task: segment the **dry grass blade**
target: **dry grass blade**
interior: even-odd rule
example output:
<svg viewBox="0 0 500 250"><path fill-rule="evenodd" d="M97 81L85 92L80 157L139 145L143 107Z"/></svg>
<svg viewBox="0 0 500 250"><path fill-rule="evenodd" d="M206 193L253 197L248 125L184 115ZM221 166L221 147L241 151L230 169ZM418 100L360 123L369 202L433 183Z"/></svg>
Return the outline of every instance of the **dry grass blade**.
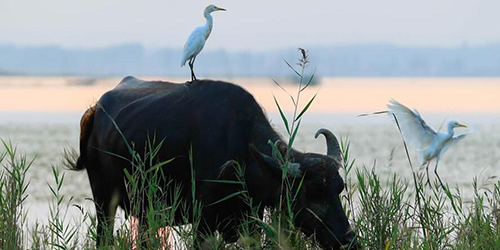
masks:
<svg viewBox="0 0 500 250"><path fill-rule="evenodd" d="M288 64L288 61L283 58L284 61L287 65L298 77L302 77L302 76L299 72L294 69L292 65L291 66L289 62Z"/></svg>
<svg viewBox="0 0 500 250"><path fill-rule="evenodd" d="M274 83L279 87L287 94L288 94L291 100L294 105L296 104L295 101L295 100L291 94L280 84L273 78L271 78Z"/></svg>
<svg viewBox="0 0 500 250"><path fill-rule="evenodd" d="M386 114L390 112L388 111L379 111L371 113L366 113L358 115L357 117L363 117L373 115Z"/></svg>
<svg viewBox="0 0 500 250"><path fill-rule="evenodd" d="M315 76L317 69L318 68L315 68L312 75L310 77L306 85L300 89L300 92L304 91L312 82Z"/></svg>

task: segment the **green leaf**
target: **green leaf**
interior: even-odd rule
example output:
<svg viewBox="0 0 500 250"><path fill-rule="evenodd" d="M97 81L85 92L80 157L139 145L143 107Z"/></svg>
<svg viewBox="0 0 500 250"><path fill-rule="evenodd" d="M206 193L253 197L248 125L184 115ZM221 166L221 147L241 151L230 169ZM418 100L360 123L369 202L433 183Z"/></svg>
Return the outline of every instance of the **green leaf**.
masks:
<svg viewBox="0 0 500 250"><path fill-rule="evenodd" d="M268 140L268 144L272 147L273 154L277 156L281 163L284 163L284 159L282 154L281 153L275 145L271 140Z"/></svg>
<svg viewBox="0 0 500 250"><path fill-rule="evenodd" d="M126 177L126 181L127 180L130 182L135 183L135 178L131 175L127 169L124 169L124 173Z"/></svg>
<svg viewBox="0 0 500 250"><path fill-rule="evenodd" d="M318 93L316 93L312 98L306 105L303 109L299 114L295 120L296 121L298 121L301 117L308 109L314 100Z"/></svg>
<svg viewBox="0 0 500 250"><path fill-rule="evenodd" d="M290 138L289 143L288 145L290 149L292 146L298 131L301 123L301 120L299 120L295 129L293 132L292 136Z"/></svg>
<svg viewBox="0 0 500 250"><path fill-rule="evenodd" d="M124 157L120 155L107 151L100 149L96 147L92 147L98 151L102 152L109 155L119 158L128 162L132 164L134 163L131 160Z"/></svg>
<svg viewBox="0 0 500 250"><path fill-rule="evenodd" d="M161 162L155 165L148 169L145 173L149 173L153 171L157 170L161 167L171 162L176 159L175 157L166 161Z"/></svg>
<svg viewBox="0 0 500 250"><path fill-rule="evenodd" d="M263 221L257 217L249 217L251 218L259 224L263 229L266 235L270 237L268 238L274 239L278 233L277 232L275 228L274 228L270 225Z"/></svg>
<svg viewBox="0 0 500 250"><path fill-rule="evenodd" d="M53 195L53 196L57 197L58 196L52 186L47 182L47 184Z"/></svg>
<svg viewBox="0 0 500 250"><path fill-rule="evenodd" d="M297 195L299 194L300 189L301 189L305 178L305 174L304 174L301 179L301 181L300 181L295 194L293 200L296 200L297 199Z"/></svg>
<svg viewBox="0 0 500 250"><path fill-rule="evenodd" d="M49 243L49 245L51 245L60 249L67 249L65 247L59 244L53 243ZM60 235L59 237L61 237Z"/></svg>
<svg viewBox="0 0 500 250"><path fill-rule="evenodd" d="M275 96L273 94L274 101L275 99L276 106L277 106L281 117L284 123L286 129L289 135L290 133L290 131L288 121L286 118L286 117L283 112Z"/></svg>
<svg viewBox="0 0 500 250"><path fill-rule="evenodd" d="M112 116L107 113L107 112L102 105L98 102L96 104L104 113L110 120L115 128L122 138L126 145L130 154L133 155L134 155L135 152L130 145L116 122Z"/></svg>
<svg viewBox="0 0 500 250"><path fill-rule="evenodd" d="M226 184L236 184L240 185L245 183L240 181L224 180L202 180L205 182L215 183Z"/></svg>
<svg viewBox="0 0 500 250"><path fill-rule="evenodd" d="M236 192L229 195L219 200L208 205L209 206L211 206L225 201L230 199L247 192L248 191L243 190L243 191Z"/></svg>

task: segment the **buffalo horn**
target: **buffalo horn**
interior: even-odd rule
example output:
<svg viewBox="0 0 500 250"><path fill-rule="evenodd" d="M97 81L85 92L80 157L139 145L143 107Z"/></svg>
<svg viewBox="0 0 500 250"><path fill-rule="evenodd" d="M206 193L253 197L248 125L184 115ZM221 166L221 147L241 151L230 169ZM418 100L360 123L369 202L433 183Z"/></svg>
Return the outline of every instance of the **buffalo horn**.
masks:
<svg viewBox="0 0 500 250"><path fill-rule="evenodd" d="M336 137L332 132L327 129L323 128L321 128L316 132L315 137L316 139L322 133L325 137L327 146L327 155L334 158L339 161L341 161L341 153L340 149L339 144Z"/></svg>

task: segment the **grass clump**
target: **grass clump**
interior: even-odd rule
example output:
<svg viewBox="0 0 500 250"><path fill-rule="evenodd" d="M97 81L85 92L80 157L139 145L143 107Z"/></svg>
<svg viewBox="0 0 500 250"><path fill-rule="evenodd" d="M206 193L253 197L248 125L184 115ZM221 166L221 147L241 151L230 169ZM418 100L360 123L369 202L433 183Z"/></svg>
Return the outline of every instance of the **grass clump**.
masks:
<svg viewBox="0 0 500 250"><path fill-rule="evenodd" d="M479 185L476 178L472 184L474 195L472 200L466 201L459 188L451 189L447 185L444 189L436 180L431 186L427 186L423 174L415 172L410 180L399 177L395 174L383 181L377 174L375 165L369 168L365 166L353 168L354 162L348 158L349 143L343 145L345 165L344 172L347 188L344 198L346 210L354 225L364 249L500 249L500 227L499 222L500 182L492 183L493 178L488 178L485 182L490 185ZM354 169L355 175L351 174Z"/></svg>
<svg viewBox="0 0 500 250"><path fill-rule="evenodd" d="M10 141L6 142L2 140L1 143L4 149L0 156L0 165L3 169L0 170L0 249L23 249L23 243L25 239L24 231L25 227L27 214L23 207L23 203L27 197L26 193L29 183L26 179L26 174L33 162L27 160L26 156L16 157L17 149Z"/></svg>
<svg viewBox="0 0 500 250"><path fill-rule="evenodd" d="M437 182L428 188L423 174L416 174L417 186L410 180L393 175L386 179L381 179L374 167L355 166L354 161L350 159L348 142L343 143L345 190L342 196L344 207L358 236L363 249L500 249L500 183L487 179L481 183L476 179L472 183L474 194L471 200L466 200L458 189L444 189ZM227 167L234 168L237 178L232 184L239 185L241 191L238 196L245 201L252 211L239 229L239 241L234 244L227 244L218 234L206 235L197 235L196 224L178 227L171 227L169 233L176 232L175 242L168 233L158 233L166 225L173 225L172 217L176 211L187 214L192 212L196 213L196 207L188 207L180 201L173 207L166 208L159 203L151 202L146 216L149 230L141 238L130 224L123 224L115 233L115 241L106 249L129 249L139 246L143 249L191 249L197 247L195 239L200 237L209 242L208 249L320 249L313 240L303 235L298 229L293 227L293 213L289 213L286 201L281 209L268 210L262 220L258 218L259 208L246 191L246 184L243 177L244 166L234 162ZM0 249L95 249L96 229L95 215L82 209L82 216L70 222L64 217L73 201L68 199L59 193L64 186L64 174L55 168L53 172L55 183L46 187L52 194L49 217L47 223L36 223L29 228L27 224L26 210L23 205L27 197L26 191L30 185L25 176L33 161L28 161L25 156L17 156L17 149L9 143L4 143L0 159L3 169L0 179L1 194L0 199L1 218L0 225ZM163 195L154 182L149 182L144 186L149 195ZM294 191L284 193L283 200L292 199ZM418 187L421 191L418 199L415 191ZM180 193L179 187L173 189ZM171 197L181 197L175 194Z"/></svg>

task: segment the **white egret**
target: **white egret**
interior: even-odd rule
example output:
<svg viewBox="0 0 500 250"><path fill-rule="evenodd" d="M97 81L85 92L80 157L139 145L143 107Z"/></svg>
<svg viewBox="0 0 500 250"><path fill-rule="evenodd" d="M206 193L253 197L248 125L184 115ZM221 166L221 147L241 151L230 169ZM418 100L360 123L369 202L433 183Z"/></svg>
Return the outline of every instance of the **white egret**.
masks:
<svg viewBox="0 0 500 250"><path fill-rule="evenodd" d="M191 70L191 81L196 80L196 77L194 73L194 62L197 56L203 48L212 30L213 24L213 19L210 13L217 11L227 11L223 8L221 8L211 4L205 8L204 12L204 16L207 20L204 26L200 26L193 30L185 44L183 51L183 54L181 62L181 67L183 67L188 60L188 64Z"/></svg>
<svg viewBox="0 0 500 250"><path fill-rule="evenodd" d="M447 125L447 132L437 132L426 124L416 109L411 110L402 104L393 99L391 99L388 105L388 112L395 115L399 124L403 137L407 143L418 152L419 160L423 166L427 164L426 168L427 176L427 183L429 183L429 177L428 168L431 160L436 159L436 163L434 171L441 185L444 186L437 172L437 169L440 159L445 152L453 145L464 138L468 133L458 135L454 137L454 128L459 127L468 127L454 120L450 120Z"/></svg>

